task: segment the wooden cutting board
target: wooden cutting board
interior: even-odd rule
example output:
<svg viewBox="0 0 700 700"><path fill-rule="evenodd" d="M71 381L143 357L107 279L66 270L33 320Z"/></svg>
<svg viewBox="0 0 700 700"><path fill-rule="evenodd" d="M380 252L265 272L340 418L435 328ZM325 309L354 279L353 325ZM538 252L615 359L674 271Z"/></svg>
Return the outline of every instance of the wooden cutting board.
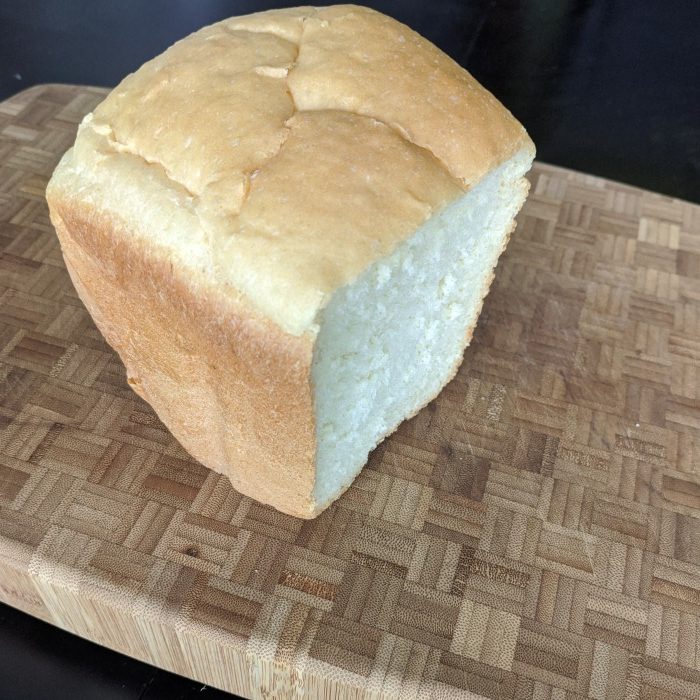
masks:
<svg viewBox="0 0 700 700"><path fill-rule="evenodd" d="M11 605L113 649L222 689L260 698L622 698L700 698L700 207L616 183L540 164L532 170L532 189L457 377L431 404L377 449L353 487L317 520L304 523L235 493L225 479L192 461L145 404L127 386L122 365L95 328L70 284L47 214L43 190L56 161L72 142L78 121L104 97L101 89L50 85L28 89L0 106L0 598Z"/></svg>

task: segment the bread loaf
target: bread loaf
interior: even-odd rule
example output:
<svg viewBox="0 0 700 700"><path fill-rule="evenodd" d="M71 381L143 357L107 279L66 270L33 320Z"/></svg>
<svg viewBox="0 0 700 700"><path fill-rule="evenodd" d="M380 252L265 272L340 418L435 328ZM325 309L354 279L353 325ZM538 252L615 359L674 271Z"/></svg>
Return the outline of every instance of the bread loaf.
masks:
<svg viewBox="0 0 700 700"><path fill-rule="evenodd" d="M82 123L75 142L56 168L46 195L71 279L96 324L124 362L130 386L150 404L181 444L201 463L228 476L236 490L303 519L316 516L352 484L374 446L439 393L458 368L493 275L528 189L524 176L534 157L534 145L515 118L462 68L411 29L373 10L348 5L271 11L222 21L188 36L126 78Z"/></svg>

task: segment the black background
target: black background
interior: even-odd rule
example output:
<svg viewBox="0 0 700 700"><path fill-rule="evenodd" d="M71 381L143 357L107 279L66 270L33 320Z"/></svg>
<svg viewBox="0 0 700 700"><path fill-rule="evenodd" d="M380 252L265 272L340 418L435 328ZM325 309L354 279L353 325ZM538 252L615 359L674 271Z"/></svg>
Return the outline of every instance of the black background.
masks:
<svg viewBox="0 0 700 700"><path fill-rule="evenodd" d="M422 33L469 70L525 124L537 146L541 160L641 186L700 203L700 1L694 0L386 0L365 3L393 16ZM0 0L0 100L37 83L60 82L111 86L180 37L218 19L262 9L294 5L300 2L201 0ZM208 700L230 696L125 658L0 605L0 697L17 698L82 698L119 699L193 698Z"/></svg>
<svg viewBox="0 0 700 700"><path fill-rule="evenodd" d="M700 1L692 0L381 0L367 3L409 24L443 49L500 98L526 126L538 147L539 159L700 202ZM179 38L204 25L223 18L270 7L296 5L300 1L205 0L0 0L0 99L33 84L53 81L111 86Z"/></svg>

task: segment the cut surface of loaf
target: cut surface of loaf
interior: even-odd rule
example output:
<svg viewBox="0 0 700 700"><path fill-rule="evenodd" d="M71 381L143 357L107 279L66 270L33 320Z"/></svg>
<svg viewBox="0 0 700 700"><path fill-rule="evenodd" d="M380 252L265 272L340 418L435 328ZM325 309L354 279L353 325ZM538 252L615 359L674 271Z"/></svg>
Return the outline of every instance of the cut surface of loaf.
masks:
<svg viewBox="0 0 700 700"><path fill-rule="evenodd" d="M349 486L378 442L435 396L456 371L472 332L496 264L527 192L525 176L534 156L534 147L519 123L464 70L406 26L364 7L336 6L273 11L226 20L189 36L124 80L81 125L73 148L61 159L46 193L66 263L78 292L102 333L123 359L131 387L147 400L184 447L206 466L229 476L236 489L292 515L313 518Z"/></svg>

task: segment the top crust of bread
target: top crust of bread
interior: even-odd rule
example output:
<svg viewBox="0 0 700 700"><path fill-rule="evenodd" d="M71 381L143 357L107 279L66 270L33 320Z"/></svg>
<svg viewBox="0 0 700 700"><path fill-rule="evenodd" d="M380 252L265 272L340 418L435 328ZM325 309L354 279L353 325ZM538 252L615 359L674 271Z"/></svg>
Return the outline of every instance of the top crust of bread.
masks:
<svg viewBox="0 0 700 700"><path fill-rule="evenodd" d="M119 230L162 248L173 269L195 276L225 296L242 300L291 335L316 334L316 316L335 290L356 278L371 262L389 253L428 218L521 149L535 150L522 125L487 91L440 50L401 23L364 7L346 5L271 11L223 21L191 34L126 78L82 124L74 148L65 155L50 184L49 195L56 202L78 201L121 220Z"/></svg>

